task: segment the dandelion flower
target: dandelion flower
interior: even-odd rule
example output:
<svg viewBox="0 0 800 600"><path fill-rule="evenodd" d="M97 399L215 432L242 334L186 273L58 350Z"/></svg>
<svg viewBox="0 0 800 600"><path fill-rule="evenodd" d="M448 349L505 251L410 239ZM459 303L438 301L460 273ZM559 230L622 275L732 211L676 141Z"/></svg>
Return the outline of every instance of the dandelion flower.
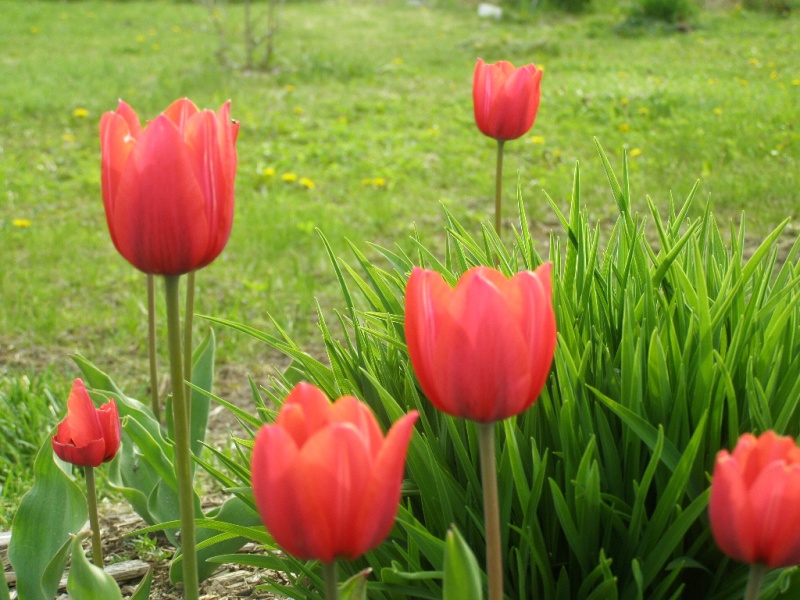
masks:
<svg viewBox="0 0 800 600"><path fill-rule="evenodd" d="M623 106L628 106L629 102L629 98L625 97L620 100L620 104Z"/></svg>
<svg viewBox="0 0 800 600"><path fill-rule="evenodd" d="M71 143L75 141L75 137L73 134L69 133L65 133L62 135L62 139L64 142Z"/></svg>
<svg viewBox="0 0 800 600"><path fill-rule="evenodd" d="M636 157L642 154L642 150L639 148L634 148L630 150L629 156L634 157Z"/></svg>
<svg viewBox="0 0 800 600"><path fill-rule="evenodd" d="M800 79L793 79L792 84L794 86L800 86Z"/></svg>
<svg viewBox="0 0 800 600"><path fill-rule="evenodd" d="M298 115L300 115L304 114L304 109L300 107L295 107L293 110L294 113Z"/></svg>
<svg viewBox="0 0 800 600"><path fill-rule="evenodd" d="M757 67L761 64L760 63L758 59L754 57L752 57L748 59L748 64L752 66Z"/></svg>
<svg viewBox="0 0 800 600"><path fill-rule="evenodd" d="M545 138L541 136L533 136L530 138L532 143L539 145L543 145L545 142Z"/></svg>
<svg viewBox="0 0 800 600"><path fill-rule="evenodd" d="M180 26L173 26L171 29L173 33L179 33L182 31Z"/></svg>
<svg viewBox="0 0 800 600"><path fill-rule="evenodd" d="M722 109L718 107L717 107L713 109L713 113L718 116L722 115L723 113Z"/></svg>
<svg viewBox="0 0 800 600"><path fill-rule="evenodd" d="M403 58L399 57L397 57L392 60L392 64L396 66L400 66L404 64L404 62Z"/></svg>
<svg viewBox="0 0 800 600"><path fill-rule="evenodd" d="M770 79L773 80L777 80L778 78L778 72L774 70L770 72Z"/></svg>
<svg viewBox="0 0 800 600"><path fill-rule="evenodd" d="M138 34L136 37L136 41L139 43L142 43L146 40L146 36L142 34Z"/></svg>
<svg viewBox="0 0 800 600"><path fill-rule="evenodd" d="M37 34L41 31L39 26L33 26L30 28L30 32L33 34Z"/></svg>
<svg viewBox="0 0 800 600"><path fill-rule="evenodd" d="M286 172L288 173L283 173L281 176L282 181L292 183L292 182L296 182L298 179L298 175L294 173L290 172Z"/></svg>
<svg viewBox="0 0 800 600"><path fill-rule="evenodd" d="M79 118L85 118L87 117L89 113L87 109L85 108L79 107L74 109L72 113L74 117Z"/></svg>
<svg viewBox="0 0 800 600"><path fill-rule="evenodd" d="M623 123L619 125L619 131L623 133L627 133L630 129L630 128L629 124L625 123Z"/></svg>
<svg viewBox="0 0 800 600"><path fill-rule="evenodd" d="M286 92L290 93L295 91L296 87L295 86L291 84L287 84L284 88Z"/></svg>
<svg viewBox="0 0 800 600"><path fill-rule="evenodd" d="M262 177L267 178L271 178L275 176L276 172L276 170L272 167L265 167L261 172Z"/></svg>
<svg viewBox="0 0 800 600"><path fill-rule="evenodd" d="M23 218L16 218L12 220L12 226L19 228L29 228L33 222L31 220Z"/></svg>
<svg viewBox="0 0 800 600"><path fill-rule="evenodd" d="M643 116L647 116L649 113L649 108L645 107L640 107L638 113Z"/></svg>
<svg viewBox="0 0 800 600"><path fill-rule="evenodd" d="M306 177L303 177L299 179L298 183L302 186L308 189L315 189L315 186L316 187L314 183L311 179Z"/></svg>

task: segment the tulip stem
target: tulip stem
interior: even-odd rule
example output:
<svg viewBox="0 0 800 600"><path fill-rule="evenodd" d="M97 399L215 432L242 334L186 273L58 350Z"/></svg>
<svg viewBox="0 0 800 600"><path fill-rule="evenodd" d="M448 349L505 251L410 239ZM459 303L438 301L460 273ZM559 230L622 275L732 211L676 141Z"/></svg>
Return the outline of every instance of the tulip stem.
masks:
<svg viewBox="0 0 800 600"><path fill-rule="evenodd" d="M744 600L757 600L758 598L763 578L766 572L766 565L759 563L753 563L750 568L750 572L744 598Z"/></svg>
<svg viewBox="0 0 800 600"><path fill-rule="evenodd" d="M87 500L90 523L92 534L92 549L93 561L95 565L102 569L104 565L98 513L96 487L94 473L94 468L87 465L84 469L87 492Z"/></svg>
<svg viewBox="0 0 800 600"><path fill-rule="evenodd" d="M477 423L479 439L479 445L484 502L485 537L486 541L486 568L489 589L488 600L503 600L503 581L504 577L502 559L498 494L495 452L495 444L494 423Z"/></svg>
<svg viewBox="0 0 800 600"><path fill-rule="evenodd" d="M169 356L173 398L172 403L175 450L175 466L178 490L181 527L180 538L182 554L184 594L185 600L198 600L199 592L191 465L185 394L184 374L182 364L180 320L179 276L165 276Z"/></svg>
<svg viewBox="0 0 800 600"><path fill-rule="evenodd" d="M183 343L184 357L184 380L187 382L186 387L186 401L187 425L189 428L187 435L191 434L191 405L192 391L188 384L192 381L193 353L192 342L195 287L195 271L190 271L187 276L184 322L184 339ZM190 438L190 445L192 441Z"/></svg>
<svg viewBox="0 0 800 600"><path fill-rule="evenodd" d="M502 180L503 164L504 146L505 140L497 140L496 174L495 197L495 230L498 236L501 237L502 217Z"/></svg>
<svg viewBox="0 0 800 600"><path fill-rule="evenodd" d="M151 407L155 421L160 422L160 409L158 393L157 359L156 352L156 333L155 310L155 292L154 275L147 273L148 323L148 344L149 354Z"/></svg>
<svg viewBox="0 0 800 600"><path fill-rule="evenodd" d="M335 559L330 562L323 563L323 570L325 585L325 600L338 600L339 598L338 577L337 560Z"/></svg>

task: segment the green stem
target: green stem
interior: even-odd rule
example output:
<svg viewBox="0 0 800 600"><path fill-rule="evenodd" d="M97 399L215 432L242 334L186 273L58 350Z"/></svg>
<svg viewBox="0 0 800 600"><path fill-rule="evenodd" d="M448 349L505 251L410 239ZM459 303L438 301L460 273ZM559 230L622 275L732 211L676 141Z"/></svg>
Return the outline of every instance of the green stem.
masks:
<svg viewBox="0 0 800 600"><path fill-rule="evenodd" d="M151 396L151 405L153 414L156 421L160 422L160 409L158 393L157 359L156 352L156 333L155 310L155 292L154 275L148 273L147 278L148 312L148 339L149 357Z"/></svg>
<svg viewBox="0 0 800 600"><path fill-rule="evenodd" d="M329 563L323 563L323 570L325 586L325 600L338 600L339 598L337 563L336 558Z"/></svg>
<svg viewBox="0 0 800 600"><path fill-rule="evenodd" d="M92 534L92 547L93 561L95 565L102 569L104 565L98 513L96 487L93 466L86 466L84 469L87 491L87 499L90 523Z"/></svg>
<svg viewBox="0 0 800 600"><path fill-rule="evenodd" d="M744 598L744 600L756 600L759 598L759 594L763 578L766 572L766 565L759 563L751 564L750 572Z"/></svg>
<svg viewBox="0 0 800 600"><path fill-rule="evenodd" d="M183 382L184 375L182 365L179 295L179 276L165 276L169 356L173 398L172 403L175 445L175 466L178 488L181 528L180 538L182 553L184 596L187 600L198 600L199 592L193 496L185 391L186 387Z"/></svg>
<svg viewBox="0 0 800 600"><path fill-rule="evenodd" d="M192 382L192 338L194 306L195 276L195 271L188 272L187 280L184 319L184 340L183 344L184 356L184 380L187 382ZM187 383L186 388L186 399L187 425L191 428L191 402L192 394L191 389Z"/></svg>
<svg viewBox="0 0 800 600"><path fill-rule="evenodd" d="M504 140L497 140L496 174L495 189L495 230L498 236L501 237L502 217L502 183L503 161Z"/></svg>
<svg viewBox="0 0 800 600"><path fill-rule="evenodd" d="M486 545L486 568L489 589L488 600L503 600L503 572L497 479L495 455L494 423L477 423L479 442L482 481L484 497L484 510Z"/></svg>

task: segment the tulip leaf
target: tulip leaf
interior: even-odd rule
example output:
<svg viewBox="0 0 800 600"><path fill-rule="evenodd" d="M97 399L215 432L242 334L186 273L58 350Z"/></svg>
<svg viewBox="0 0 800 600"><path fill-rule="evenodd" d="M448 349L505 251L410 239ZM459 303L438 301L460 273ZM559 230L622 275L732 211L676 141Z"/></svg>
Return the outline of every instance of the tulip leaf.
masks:
<svg viewBox="0 0 800 600"><path fill-rule="evenodd" d="M231 497L215 513L208 515L208 520L248 527L254 527L261 524L260 516L238 497ZM236 553L249 539L240 536L234 537L227 535L225 539L206 547L198 548L197 555L199 581L205 580L220 565L206 560L222 554ZM215 536L215 530L198 526L196 537L198 546ZM182 581L182 566L179 561L173 561L170 570L170 579L174 584Z"/></svg>
<svg viewBox="0 0 800 600"><path fill-rule="evenodd" d="M154 571L152 566L147 572L131 596L130 600L149 600Z"/></svg>
<svg viewBox="0 0 800 600"><path fill-rule="evenodd" d="M8 552L9 559L17 575L17 588L20 598L27 600L50 600L54 597L67 560L68 551L62 552L72 533L79 531L87 520L86 498L78 485L66 471L70 466L56 459L51 446L51 432L45 439L38 453L34 466L34 485L22 499L12 525L12 535Z"/></svg>
<svg viewBox="0 0 800 600"><path fill-rule="evenodd" d="M367 580L373 569L368 568L356 573L345 581L339 586L340 600L367 600Z"/></svg>
<svg viewBox="0 0 800 600"><path fill-rule="evenodd" d="M122 595L116 581L101 568L89 562L84 553L81 542L86 536L81 535L73 537L72 546L72 555L71 566L67 584L67 590L71 597L83 600L122 600Z"/></svg>
<svg viewBox="0 0 800 600"><path fill-rule="evenodd" d="M9 590L6 578L4 569L0 569L0 600L10 600Z"/></svg>
<svg viewBox="0 0 800 600"><path fill-rule="evenodd" d="M445 539L444 560L443 595L443 600L483 600L483 591L481 581L481 570L472 551L456 527L452 526Z"/></svg>
<svg viewBox="0 0 800 600"><path fill-rule="evenodd" d="M190 448L193 455L200 456L207 431L210 401L208 395L202 391L212 392L214 377L215 351L215 337L213 329L209 329L209 333L195 350L193 357L192 384L200 389L193 388L190 395L191 409L190 436ZM192 461L192 470L196 467Z"/></svg>
<svg viewBox="0 0 800 600"><path fill-rule="evenodd" d="M108 480L111 487L123 494L137 514L148 524L153 525L157 522L148 509L148 495L160 480L155 470L143 459L140 451L125 427L122 428L122 442L116 458L109 464L108 475Z"/></svg>

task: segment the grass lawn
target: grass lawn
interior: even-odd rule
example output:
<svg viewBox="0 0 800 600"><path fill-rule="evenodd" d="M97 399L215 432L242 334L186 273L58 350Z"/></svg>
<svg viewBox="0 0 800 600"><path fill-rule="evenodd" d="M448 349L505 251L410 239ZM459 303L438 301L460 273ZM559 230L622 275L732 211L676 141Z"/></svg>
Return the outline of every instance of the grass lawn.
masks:
<svg viewBox="0 0 800 600"><path fill-rule="evenodd" d="M233 99L233 114L241 123L236 218L229 245L218 260L198 275L198 312L239 320L269 330L271 314L291 335L315 345L315 297L326 310L338 299L333 274L315 228L321 228L338 254L346 255L348 238L364 249L364 240L406 247L415 227L431 246L441 239L441 202L475 230L492 215L494 143L477 132L472 118L471 81L476 58L542 65L545 69L540 112L531 134L506 146L506 215L513 217L513 190L518 176L528 210L543 241L555 222L541 190L566 206L575 161L581 161L583 201L599 222L616 213L592 139L596 136L616 164L627 147L637 207L644 210L646 194L665 207L671 193L683 198L698 179L718 218L737 218L744 209L756 237L799 209L800 193L800 22L731 9L701 12L691 33L620 36L614 31L623 16L601 9L579 17L545 13L527 22L479 20L473 7L413 7L406 3L292 2L283 7L273 74L223 70L216 62L217 37L205 8L191 3L137 2L0 2L0 82L0 375L9 378L1 387L50 368L55 386L63 391L76 374L68 355L79 351L113 373L134 392L143 388L146 377L144 278L116 254L106 229L99 186L98 119L122 97L144 118L152 118L176 98L186 96L205 108ZM219 362L259 371L269 359L265 350L236 334L219 331ZM240 23L240 7L228 10L229 23Z"/></svg>

